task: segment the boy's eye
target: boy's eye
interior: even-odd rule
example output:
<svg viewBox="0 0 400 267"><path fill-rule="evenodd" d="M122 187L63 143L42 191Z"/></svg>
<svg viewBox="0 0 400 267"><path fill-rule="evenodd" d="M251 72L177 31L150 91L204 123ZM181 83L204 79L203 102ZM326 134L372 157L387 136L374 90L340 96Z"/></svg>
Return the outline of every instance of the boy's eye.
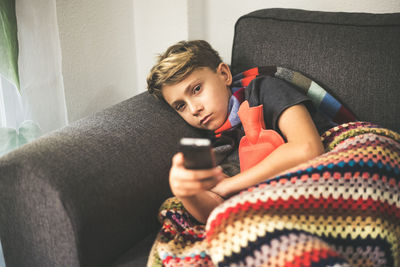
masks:
<svg viewBox="0 0 400 267"><path fill-rule="evenodd" d="M175 106L176 111L181 111L183 109L184 105L185 104L179 104Z"/></svg>
<svg viewBox="0 0 400 267"><path fill-rule="evenodd" d="M193 88L193 92L196 93L200 91L201 87L202 86L198 85Z"/></svg>

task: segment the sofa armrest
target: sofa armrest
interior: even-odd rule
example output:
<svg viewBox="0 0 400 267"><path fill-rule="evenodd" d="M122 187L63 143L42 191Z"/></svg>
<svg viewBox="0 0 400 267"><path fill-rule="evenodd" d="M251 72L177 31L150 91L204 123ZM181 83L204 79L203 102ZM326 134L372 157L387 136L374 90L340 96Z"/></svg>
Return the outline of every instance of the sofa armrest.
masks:
<svg viewBox="0 0 400 267"><path fill-rule="evenodd" d="M168 173L172 155L176 152L178 139L182 136L197 136L201 134L188 126L167 106L146 93L143 93L94 115L81 120L26 145L0 159L0 232L7 266L108 266L137 242L159 227L156 217L159 206L164 199L170 195L168 183Z"/></svg>

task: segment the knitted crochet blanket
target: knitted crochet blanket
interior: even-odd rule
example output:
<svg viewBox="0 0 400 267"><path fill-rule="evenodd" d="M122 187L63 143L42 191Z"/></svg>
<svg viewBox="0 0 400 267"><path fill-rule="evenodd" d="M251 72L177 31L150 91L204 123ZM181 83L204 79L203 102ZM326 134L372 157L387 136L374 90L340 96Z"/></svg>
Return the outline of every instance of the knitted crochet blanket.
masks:
<svg viewBox="0 0 400 267"><path fill-rule="evenodd" d="M149 257L148 266L400 266L400 134L365 122L354 122L340 125L329 130L321 136L327 153L294 168L281 175L243 191L227 200L215 209L210 215L206 225L199 224L184 208L176 198L169 199L161 206L159 216L162 227L153 246Z"/></svg>

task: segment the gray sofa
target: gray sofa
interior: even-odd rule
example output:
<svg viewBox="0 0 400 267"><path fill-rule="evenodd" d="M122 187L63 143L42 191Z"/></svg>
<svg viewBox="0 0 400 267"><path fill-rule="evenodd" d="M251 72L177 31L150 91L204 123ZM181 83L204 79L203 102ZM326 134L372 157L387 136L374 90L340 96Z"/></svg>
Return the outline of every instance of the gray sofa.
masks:
<svg viewBox="0 0 400 267"><path fill-rule="evenodd" d="M45 136L10 153L0 159L0 234L7 266L144 266L152 242L159 227L156 217L158 208L164 199L171 195L168 184L168 173L172 155L177 152L177 141L182 136L202 136L201 132L191 129L169 108L146 93L143 93ZM251 13L239 19L236 25L232 57L232 71L236 73L257 65L276 65L300 71L319 83L354 112L360 120L371 121L400 132L400 13L388 14L335 13L285 9L267 9Z"/></svg>

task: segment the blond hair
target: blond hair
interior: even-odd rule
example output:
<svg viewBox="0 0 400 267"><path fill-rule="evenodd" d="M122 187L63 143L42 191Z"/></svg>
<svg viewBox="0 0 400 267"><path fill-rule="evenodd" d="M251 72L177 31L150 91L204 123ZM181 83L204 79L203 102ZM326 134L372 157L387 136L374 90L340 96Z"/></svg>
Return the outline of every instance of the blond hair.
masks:
<svg viewBox="0 0 400 267"><path fill-rule="evenodd" d="M147 88L149 93L161 99L163 99L161 92L163 85L172 85L180 82L183 80L195 70L201 67L207 67L215 72L218 66L222 61L217 51L212 48L209 43L203 40L195 40L193 41L181 41L176 44L169 47L163 54L159 55L157 63L152 68L147 78Z"/></svg>

